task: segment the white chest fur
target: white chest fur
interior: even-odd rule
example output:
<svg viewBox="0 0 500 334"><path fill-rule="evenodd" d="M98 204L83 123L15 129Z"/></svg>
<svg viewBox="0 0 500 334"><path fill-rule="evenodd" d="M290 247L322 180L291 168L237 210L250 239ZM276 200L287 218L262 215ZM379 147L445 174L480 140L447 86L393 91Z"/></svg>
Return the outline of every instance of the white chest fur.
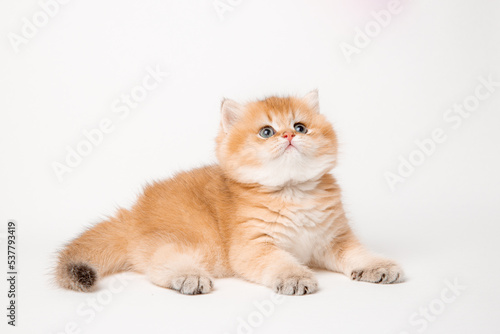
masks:
<svg viewBox="0 0 500 334"><path fill-rule="evenodd" d="M285 235L281 235L278 239L279 246L290 253L303 264L309 263L321 249L325 246L329 239L325 234L325 230L318 228L304 228L306 227L291 231Z"/></svg>
<svg viewBox="0 0 500 334"><path fill-rule="evenodd" d="M333 210L331 201L327 200L316 192L303 192L300 197L296 192L292 201L288 197L283 203L283 207L278 213L274 224L270 233L279 246L293 255L301 262L305 264L309 263L317 252L322 249L333 237L329 235L333 222L332 218Z"/></svg>

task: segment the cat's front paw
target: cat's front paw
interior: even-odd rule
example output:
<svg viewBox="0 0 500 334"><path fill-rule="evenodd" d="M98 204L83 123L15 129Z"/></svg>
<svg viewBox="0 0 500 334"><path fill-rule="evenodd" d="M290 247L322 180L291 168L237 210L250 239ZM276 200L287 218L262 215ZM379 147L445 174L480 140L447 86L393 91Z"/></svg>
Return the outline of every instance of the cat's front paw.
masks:
<svg viewBox="0 0 500 334"><path fill-rule="evenodd" d="M310 294L316 292L318 288L318 283L315 277L311 274L312 275L294 275L286 276L282 278L278 278L274 283L274 291L281 294L288 295L301 295Z"/></svg>
<svg viewBox="0 0 500 334"><path fill-rule="evenodd" d="M359 268L351 271L351 279L353 280L369 282L373 283L388 284L400 282L404 279L404 274L401 268L396 264L390 261L381 261L383 262L374 263L364 268Z"/></svg>

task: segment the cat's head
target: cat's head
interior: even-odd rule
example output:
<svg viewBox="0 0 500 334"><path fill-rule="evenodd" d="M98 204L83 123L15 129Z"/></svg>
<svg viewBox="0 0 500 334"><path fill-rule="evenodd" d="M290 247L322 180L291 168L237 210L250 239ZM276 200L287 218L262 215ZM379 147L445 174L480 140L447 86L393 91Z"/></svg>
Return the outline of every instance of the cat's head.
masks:
<svg viewBox="0 0 500 334"><path fill-rule="evenodd" d="M228 99L223 100L221 108L222 118L220 131L217 140L217 156L221 166L229 177L243 183L258 183L266 186L277 187L315 180L331 170L335 166L337 151L337 141L335 133L330 123L325 116L319 113L318 91L312 91L302 98L288 97L271 97L264 100L248 103L243 105Z"/></svg>

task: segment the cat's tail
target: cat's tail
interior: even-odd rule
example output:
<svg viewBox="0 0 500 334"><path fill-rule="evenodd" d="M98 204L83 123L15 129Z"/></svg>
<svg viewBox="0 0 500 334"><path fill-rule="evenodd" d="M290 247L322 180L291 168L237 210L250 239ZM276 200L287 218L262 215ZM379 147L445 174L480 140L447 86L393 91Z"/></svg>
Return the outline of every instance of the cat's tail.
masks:
<svg viewBox="0 0 500 334"><path fill-rule="evenodd" d="M129 220L130 212L122 208L115 217L97 224L83 233L64 247L59 254L55 271L55 278L58 285L64 288L85 292L92 291L95 287L98 279L106 275L126 270L128 269L127 250L130 222Z"/></svg>

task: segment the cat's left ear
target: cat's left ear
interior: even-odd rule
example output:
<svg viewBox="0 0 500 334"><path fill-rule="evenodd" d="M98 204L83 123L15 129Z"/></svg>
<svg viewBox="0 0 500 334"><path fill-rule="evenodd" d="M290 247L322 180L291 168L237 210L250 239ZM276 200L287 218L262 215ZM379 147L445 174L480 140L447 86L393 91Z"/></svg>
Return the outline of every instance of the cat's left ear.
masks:
<svg viewBox="0 0 500 334"><path fill-rule="evenodd" d="M318 113L320 112L319 107L319 98L318 89L315 89L306 94L302 99L310 108Z"/></svg>
<svg viewBox="0 0 500 334"><path fill-rule="evenodd" d="M240 118L244 108L242 105L233 100L229 99L223 99L221 104L222 124L223 129L227 134L230 129L234 124Z"/></svg>

